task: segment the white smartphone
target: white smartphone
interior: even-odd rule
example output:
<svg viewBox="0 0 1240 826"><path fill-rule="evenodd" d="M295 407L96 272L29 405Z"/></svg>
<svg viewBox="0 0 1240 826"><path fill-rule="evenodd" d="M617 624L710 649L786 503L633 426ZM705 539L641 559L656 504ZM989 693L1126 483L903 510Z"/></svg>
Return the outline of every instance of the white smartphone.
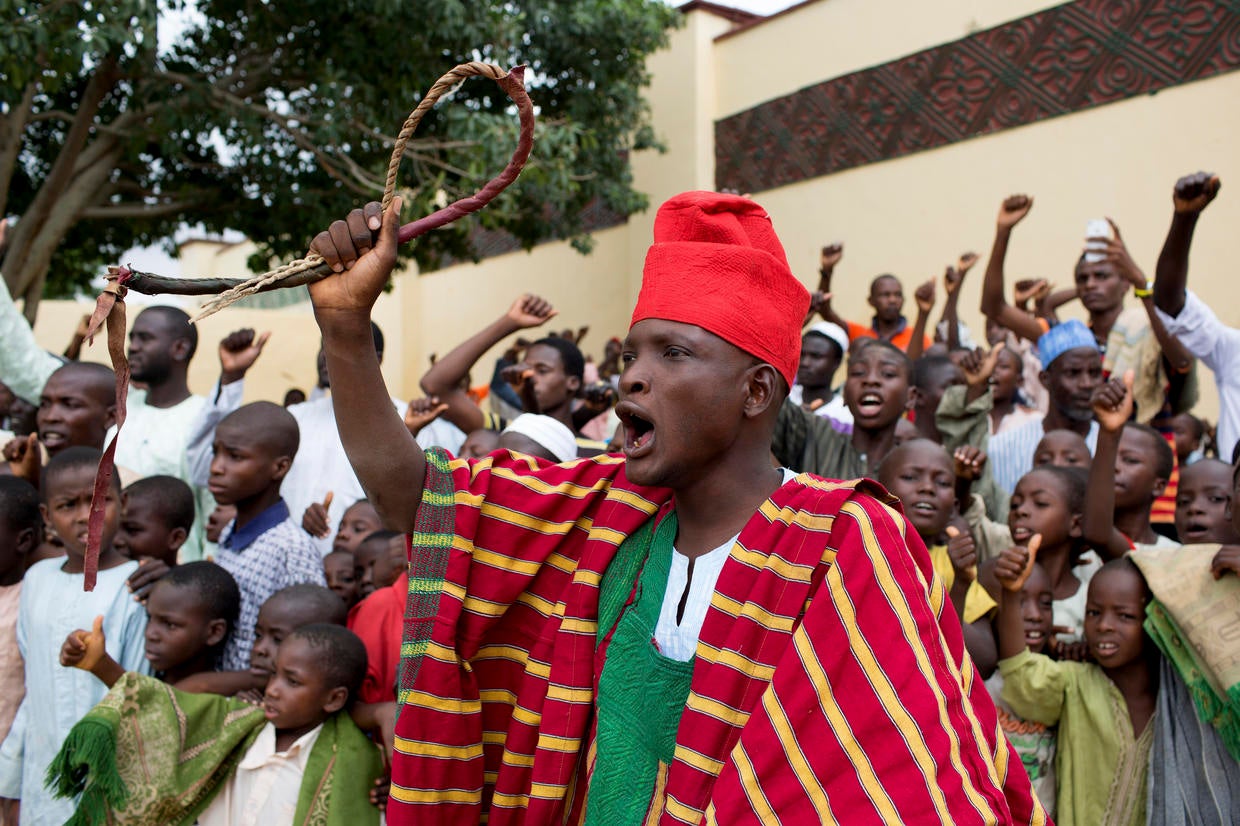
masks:
<svg viewBox="0 0 1240 826"><path fill-rule="evenodd" d="M1092 263L1103 260L1105 256L1102 251L1106 249L1102 241L1088 240L1096 238L1105 238L1110 239L1113 235L1108 221L1104 219L1093 219L1088 221L1085 229L1086 245L1085 261Z"/></svg>

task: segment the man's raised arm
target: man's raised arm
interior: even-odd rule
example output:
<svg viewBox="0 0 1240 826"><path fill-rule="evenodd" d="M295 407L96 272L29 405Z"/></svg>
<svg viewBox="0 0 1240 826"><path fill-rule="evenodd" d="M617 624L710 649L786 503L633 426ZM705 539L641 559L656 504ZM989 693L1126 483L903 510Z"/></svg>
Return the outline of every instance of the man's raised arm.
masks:
<svg viewBox="0 0 1240 826"><path fill-rule="evenodd" d="M1157 262L1153 294L1156 307L1173 318L1179 315L1185 304L1189 252L1195 228L1199 215L1217 194L1220 186L1219 178L1211 173L1200 172L1180 178L1176 183L1173 194L1174 211L1172 223Z"/></svg>
<svg viewBox="0 0 1240 826"><path fill-rule="evenodd" d="M342 444L370 501L388 528L408 533L413 528L425 477L425 456L393 406L381 374L370 325L371 311L395 265L401 200L396 197L385 215L376 201L354 210L314 238L311 246L337 273L309 286L315 317L323 336L323 347L331 380L333 406Z"/></svg>
<svg viewBox="0 0 1240 826"><path fill-rule="evenodd" d="M1008 197L1001 205L997 221L996 235L984 277L980 309L985 316L1025 339L1036 342L1043 330L1033 316L1007 303L1004 293L1004 264L1012 229L1028 214L1033 202L1031 197L1019 194Z"/></svg>
<svg viewBox="0 0 1240 826"><path fill-rule="evenodd" d="M535 328L545 323L558 313L549 302L537 296L526 294L517 298L508 311L491 324L436 361L419 382L423 392L447 405L444 418L466 433L486 426L486 417L461 386L463 380L485 352L508 336L521 330Z"/></svg>

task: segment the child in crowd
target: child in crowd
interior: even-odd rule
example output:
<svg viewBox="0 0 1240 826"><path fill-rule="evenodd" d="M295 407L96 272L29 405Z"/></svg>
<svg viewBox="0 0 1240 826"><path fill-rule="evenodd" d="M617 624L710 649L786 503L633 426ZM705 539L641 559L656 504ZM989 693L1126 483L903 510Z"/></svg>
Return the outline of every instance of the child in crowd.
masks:
<svg viewBox="0 0 1240 826"><path fill-rule="evenodd" d="M233 696L257 703L261 702L263 690L274 671L276 650L282 640L299 627L314 623L344 624L346 615L342 601L330 590L320 585L299 584L280 589L263 603L252 633L254 640L246 669L196 674L178 683L177 688L183 691Z"/></svg>
<svg viewBox="0 0 1240 826"><path fill-rule="evenodd" d="M882 461L893 447L898 423L913 404L912 365L907 355L889 342L864 338L852 342L843 395L854 420L851 435L838 433L830 422L805 411L798 405L786 401L780 410L772 443L773 454L783 466L829 478L873 477Z"/></svg>
<svg viewBox="0 0 1240 826"><path fill-rule="evenodd" d="M383 528L382 521L371 503L363 498L350 506L342 517L332 548L334 550L355 551L359 543L372 533Z"/></svg>
<svg viewBox="0 0 1240 826"><path fill-rule="evenodd" d="M280 495L280 485L298 449L299 435L296 420L283 408L270 402L259 402L243 406L223 419L216 428L208 487L218 503L236 505L237 515L221 535L217 562L233 575L243 596L237 631L226 644L223 667L234 672L244 670L248 664L259 607L277 590L298 583L325 584L322 559L309 536L289 518L289 510Z"/></svg>
<svg viewBox="0 0 1240 826"><path fill-rule="evenodd" d="M353 552L360 541L374 531L382 528L382 522L371 504L365 499L359 499L352 503L343 514L332 542L331 550ZM328 515L332 494L324 502L311 504L303 514L302 527L312 536L323 539L329 536L331 532L328 521Z"/></svg>
<svg viewBox="0 0 1240 826"><path fill-rule="evenodd" d="M195 503L192 490L184 481L170 476L153 476L141 479L129 485L122 494L122 516L114 545L119 552L131 559L138 560L149 558L158 559L170 567L177 564L177 553L188 537L195 515Z"/></svg>
<svg viewBox="0 0 1240 826"><path fill-rule="evenodd" d="M310 584L299 584L284 588L272 595L262 606L254 628L254 641L249 664L250 673L260 678L264 685L275 672L277 650L285 638L302 626L312 624L346 625L347 612L338 597L326 587Z"/></svg>
<svg viewBox="0 0 1240 826"><path fill-rule="evenodd" d="M1200 459L1195 463L1182 467L1176 500L1175 523L1178 536L1184 544L1209 543L1216 542L1228 545L1240 544L1240 532L1232 525L1232 515L1236 508L1232 490L1232 467L1216 459Z"/></svg>
<svg viewBox="0 0 1240 826"><path fill-rule="evenodd" d="M1187 411L1171 417L1167 423L1174 437L1174 445L1177 463L1181 470L1194 463L1202 458L1202 444L1205 433L1205 427L1203 421Z"/></svg>
<svg viewBox="0 0 1240 826"><path fill-rule="evenodd" d="M22 580L32 553L39 543L43 528L37 491L30 483L16 477L0 476L0 742L7 735L24 693L24 665L18 642L17 630Z"/></svg>
<svg viewBox="0 0 1240 826"><path fill-rule="evenodd" d="M1099 427L1098 441L1090 471L1089 486L1083 530L1086 541L1106 558L1117 558L1135 548L1176 548L1179 544L1155 532L1151 526L1150 513L1155 500L1163 491L1174 465L1174 456L1169 444L1158 432L1147 426L1129 422L1133 407L1132 394L1133 377L1130 370L1122 381L1112 379L1098 387L1094 393L1093 408Z"/></svg>
<svg viewBox="0 0 1240 826"><path fill-rule="evenodd" d="M1142 576L1130 559L1108 561L1089 581L1084 635L1094 663L1057 662L1028 650L1018 596L1033 558L1023 546L1006 550L996 564L995 575L1003 586L999 619L999 668L1004 680L1001 697L1020 717L1059 727L1054 770L1058 785L1057 823L1066 826L1145 823L1146 782L1158 685L1157 649L1142 628L1150 593Z"/></svg>
<svg viewBox="0 0 1240 826"><path fill-rule="evenodd" d="M1004 680L1002 672L997 670L986 681L987 689L995 703L1000 726L1021 760L1038 796L1052 818L1055 814L1056 790L1055 774L1056 732L1054 726L1024 718L1002 699ZM1020 590L1000 593L1000 603L1007 605L1007 622L1013 623L1014 608L1018 607L1026 648L1035 655L1044 653L1053 634L1053 596L1050 580L1042 566L1034 561ZM1005 590L1019 583L1010 580L1001 586ZM996 621L1000 626L1004 621L1002 612Z"/></svg>
<svg viewBox="0 0 1240 826"><path fill-rule="evenodd" d="M97 580L93 591L84 591L84 564L91 497L101 452L93 448L73 447L57 452L44 471L41 508L45 521L64 543L67 557L36 562L26 573L21 595L17 631L19 645L25 664L26 694L0 750L0 798L22 800L22 824L62 824L74 813L70 802L54 800L44 787L44 774L70 728L104 696L105 687L86 673L62 668L57 661L61 643L71 631L89 625L96 616L109 639L108 653L127 670L148 671L144 650L145 609L131 598L125 583L138 564L126 559L111 546L119 521L121 487L115 475L106 493Z"/></svg>
<svg viewBox="0 0 1240 826"><path fill-rule="evenodd" d="M578 445L574 433L567 425L549 416L539 414L523 413L508 424L501 434L498 443L499 448L529 455L555 463L567 462L578 457Z"/></svg>
<svg viewBox="0 0 1240 826"><path fill-rule="evenodd" d="M372 533L359 544L355 553L355 573L361 599L365 599L376 590L391 584L403 569L403 559L397 566L382 560L392 555L394 546L398 540L403 553L404 534L386 530L380 530ZM381 577L375 575L378 566Z"/></svg>
<svg viewBox="0 0 1240 826"><path fill-rule="evenodd" d="M1102 563L1093 553L1081 553L1082 524L1086 497L1087 477L1082 469L1044 466L1022 476L1012 496L1009 513L1009 530L1012 543L1025 547L1034 535L1042 537L1038 558L1049 579L1053 596L1054 624L1058 630L1058 642L1077 643L1083 636L1087 583Z"/></svg>
<svg viewBox="0 0 1240 826"><path fill-rule="evenodd" d="M347 624L362 640L367 649L368 663L366 677L362 685L360 696L363 703L394 703L396 699L396 676L400 658L406 601L409 588L408 569L408 555L404 534L388 539L388 548L374 565L375 575L384 580L392 569L395 575L390 585L376 588L349 613Z"/></svg>
<svg viewBox="0 0 1240 826"><path fill-rule="evenodd" d="M1061 467L1075 467L1088 469L1092 462L1090 450L1084 437L1074 431L1059 429L1046 433L1036 446L1033 461L1033 467L1040 467L1049 465Z"/></svg>
<svg viewBox="0 0 1240 826"><path fill-rule="evenodd" d="M913 363L913 386L916 392L912 409L914 422L920 435L924 438L941 444L943 440L936 423L935 415L945 392L949 387L966 384L965 373L948 355L924 355Z"/></svg>
<svg viewBox="0 0 1240 826"><path fill-rule="evenodd" d="M966 646L982 674L989 673L995 663L993 636L987 616L997 605L976 580L976 552L972 538L957 510L956 487L953 459L941 445L926 439L915 439L894 448L879 468L879 481L902 502L906 518L925 543L936 573L942 579L965 631Z"/></svg>
<svg viewBox="0 0 1240 826"><path fill-rule="evenodd" d="M355 570L355 561L354 556L351 552L343 550L334 550L323 557L323 566L327 587L337 594L345 604L347 609L351 609L361 598L358 581Z"/></svg>
<svg viewBox="0 0 1240 826"><path fill-rule="evenodd" d="M498 449L500 433L492 429L480 428L469 433L461 446L460 457L467 459L481 459Z"/></svg>
<svg viewBox="0 0 1240 826"><path fill-rule="evenodd" d="M240 592L232 576L217 564L199 561L175 567L154 584L146 604L148 619L145 635L146 658L156 678L177 687L194 675L215 673L224 644L234 627L240 607ZM97 658L92 654L86 665L82 665L94 643L93 636L105 633L97 627L90 632L79 630L68 635L61 648L61 665L86 668L110 689L125 671L105 650Z"/></svg>
<svg viewBox="0 0 1240 826"><path fill-rule="evenodd" d="M177 692L139 675L125 674L97 709L72 731L53 768L51 780L59 795L78 798L78 815L87 822L194 823L204 826L244 823L269 824L379 824L380 811L371 801L371 791L382 770L380 754L345 713L353 702L365 670L365 649L355 635L334 624L310 624L293 631L281 644L261 709L231 699ZM201 745L188 754L181 747L182 737ZM141 788L140 796L123 790Z"/></svg>

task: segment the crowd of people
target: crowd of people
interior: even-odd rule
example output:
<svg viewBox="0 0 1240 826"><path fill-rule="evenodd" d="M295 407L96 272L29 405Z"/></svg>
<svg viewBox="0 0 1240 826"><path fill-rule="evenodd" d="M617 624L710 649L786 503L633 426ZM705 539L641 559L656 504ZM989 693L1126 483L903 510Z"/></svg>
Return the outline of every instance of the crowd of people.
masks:
<svg viewBox="0 0 1240 826"><path fill-rule="evenodd" d="M1169 629L1195 628L1162 591L1168 560L1201 569L1200 603L1235 616L1240 586L1240 330L1226 326L1188 284L1191 237L1221 184L1205 172L1175 182L1171 226L1150 280L1112 222L1084 240L1071 287L1053 291L1048 277L1007 283L1004 258L1021 221L1038 219L1027 194L1002 199L981 289L985 331L970 331L956 313L962 285L982 257L967 251L941 277L916 285L911 322L900 277L874 277L865 310L832 301L833 278L847 266L843 244L823 246L815 291L794 277L766 213L743 196L686 192L661 208L631 329L587 354L589 328L539 334L557 316L551 298L519 294L507 312L432 361L414 401L391 398L378 371L386 340L369 311L394 266L394 215L370 204L318 236L311 246L340 273L311 287L321 339L314 389L262 388L285 403L240 403L247 376L268 337L240 329L218 342L219 379L205 398L186 384L199 333L180 308L152 305L137 315L128 338L132 385L121 429L114 371L78 358L80 334L63 356L44 351L4 289L0 304L0 823L198 823L559 822L994 822L1114 824L1235 822L1240 815L1240 688L1222 682L1210 650L1197 650L1190 669L1162 648ZM104 501L97 583L84 591L92 497ZM1197 415L1198 381L1214 379L1220 400L1217 424ZM96 472L113 437L116 473L99 489ZM1058 318L1076 300L1088 320Z"/></svg>

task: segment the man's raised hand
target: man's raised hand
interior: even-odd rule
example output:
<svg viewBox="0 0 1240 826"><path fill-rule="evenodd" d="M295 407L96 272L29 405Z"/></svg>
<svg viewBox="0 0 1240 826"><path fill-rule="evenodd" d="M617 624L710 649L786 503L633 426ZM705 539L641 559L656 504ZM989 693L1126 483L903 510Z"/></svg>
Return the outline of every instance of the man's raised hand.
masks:
<svg viewBox="0 0 1240 826"><path fill-rule="evenodd" d="M1031 209L1033 201L1032 197L1022 194L1014 194L1005 199L1002 203L998 215L997 222L999 229L1009 229L1013 227L1023 219Z"/></svg>
<svg viewBox="0 0 1240 826"><path fill-rule="evenodd" d="M441 403L438 397L425 397L418 399L411 400L404 415L404 422L411 434L416 437L423 429L449 409L449 404Z"/></svg>
<svg viewBox="0 0 1240 826"><path fill-rule="evenodd" d="M843 251L843 243L837 242L824 246L821 251L820 262L820 269L824 271L831 270L842 261Z"/></svg>
<svg viewBox="0 0 1240 826"><path fill-rule="evenodd" d="M1005 342L1001 341L988 351L977 348L965 354L961 360L960 367L965 376L967 385L974 388L986 385L993 374L1000 353L1006 346Z"/></svg>
<svg viewBox="0 0 1240 826"><path fill-rule="evenodd" d="M249 327L231 333L220 341L219 356L221 367L221 384L228 384L241 379L257 360L271 335L269 331L256 336L255 331Z"/></svg>
<svg viewBox="0 0 1240 826"><path fill-rule="evenodd" d="M519 330L541 326L559 313L547 300L533 294L525 294L518 298L506 313L508 317Z"/></svg>
<svg viewBox="0 0 1240 826"><path fill-rule="evenodd" d="M1133 371L1129 370L1124 374L1123 381L1113 378L1099 386L1093 394L1092 405L1094 414L1102 430L1111 433L1118 432L1130 418L1133 410L1133 400L1132 389L1134 377Z"/></svg>
<svg viewBox="0 0 1240 826"><path fill-rule="evenodd" d="M936 285L936 281L932 278L917 287L914 293L914 296L919 312L928 313L933 308L935 300Z"/></svg>
<svg viewBox="0 0 1240 826"><path fill-rule="evenodd" d="M1119 229L1116 223L1108 217L1107 221L1112 228L1113 238L1104 237L1087 239L1087 241L1097 242L1104 245L1103 253L1105 260L1113 266L1118 274L1138 289L1146 288L1147 278L1132 258L1123 240Z"/></svg>
<svg viewBox="0 0 1240 826"><path fill-rule="evenodd" d="M321 256L337 275L311 283L309 289L315 310L321 321L324 313L368 314L387 282L395 265L401 198L396 196L385 214L378 202L367 203L364 208L352 210L344 220L338 220L314 238L309 251Z"/></svg>
<svg viewBox="0 0 1240 826"><path fill-rule="evenodd" d="M979 258L978 254L972 251L968 251L961 254L956 264L955 268L962 278L978 262Z"/></svg>
<svg viewBox="0 0 1240 826"><path fill-rule="evenodd" d="M1053 286L1045 279L1021 279L1014 284L1014 303L1024 308L1030 300L1038 301L1046 297L1050 292Z"/></svg>
<svg viewBox="0 0 1240 826"><path fill-rule="evenodd" d="M1203 172L1193 174L1182 177L1176 182L1173 192L1173 199L1175 213L1200 213L1216 196L1221 186L1221 182L1218 176L1213 173Z"/></svg>

